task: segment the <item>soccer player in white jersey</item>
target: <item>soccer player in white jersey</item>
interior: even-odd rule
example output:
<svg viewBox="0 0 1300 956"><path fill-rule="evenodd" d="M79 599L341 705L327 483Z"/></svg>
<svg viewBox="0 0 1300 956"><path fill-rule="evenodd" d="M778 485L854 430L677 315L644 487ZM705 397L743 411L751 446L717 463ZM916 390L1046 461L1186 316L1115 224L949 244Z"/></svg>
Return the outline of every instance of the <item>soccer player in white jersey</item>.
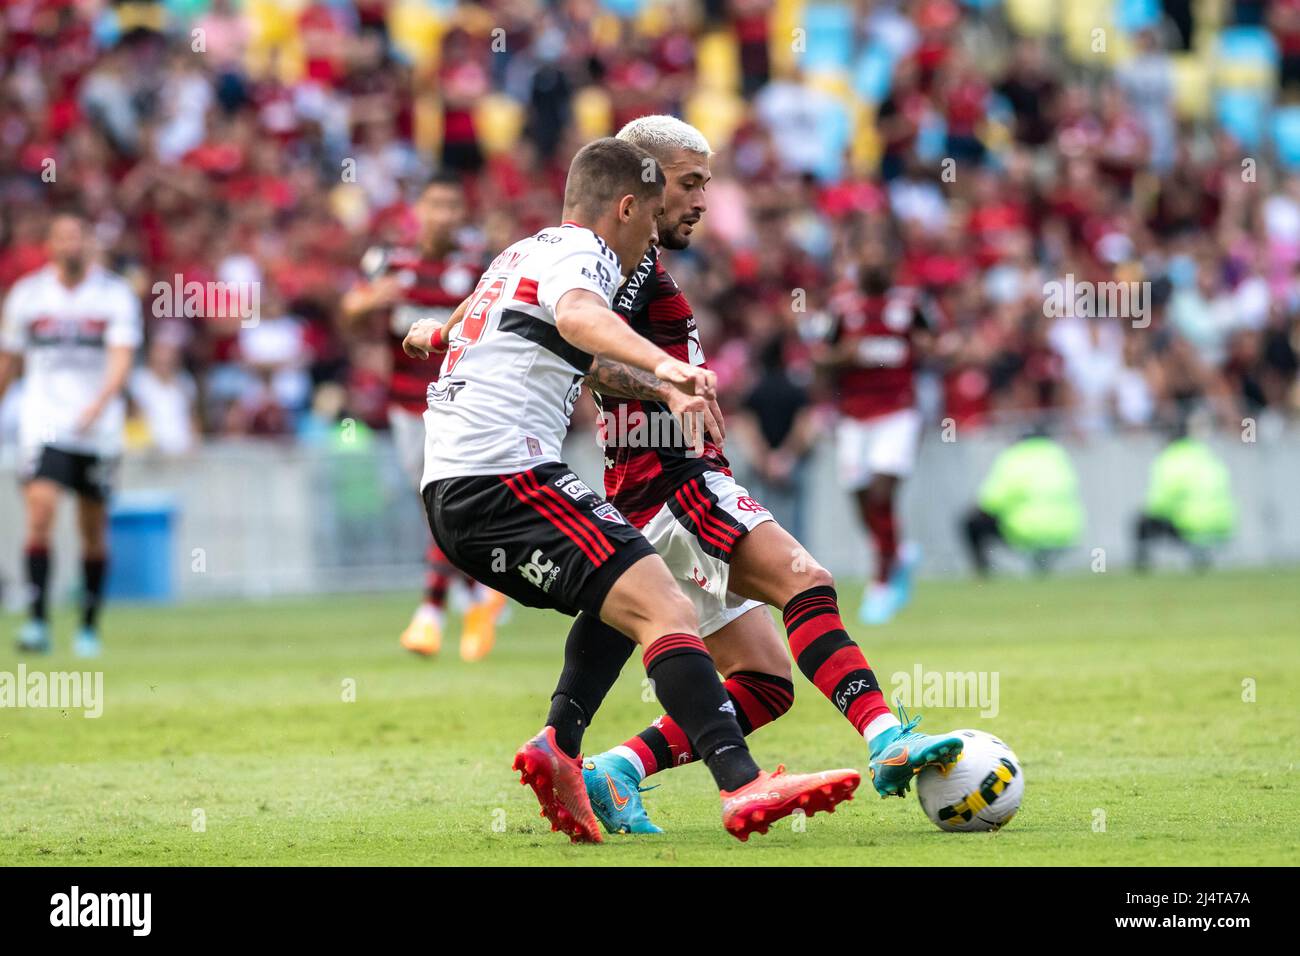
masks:
<svg viewBox="0 0 1300 956"><path fill-rule="evenodd" d="M49 264L19 279L8 292L0 318L0 397L22 368L20 424L20 478L23 484L26 519L25 558L30 600L28 617L19 634L18 646L21 651L44 653L52 648L47 615L51 535L61 494L70 491L77 499L83 575L82 619L73 649L79 656L92 657L100 653L98 622L107 568L107 501L122 446L126 403L121 395L142 336L140 302L125 280L92 261L92 244L87 223L77 214L61 213L52 218L48 239Z"/></svg>
<svg viewBox="0 0 1300 956"><path fill-rule="evenodd" d="M455 324L438 381L430 387L423 494L433 535L453 565L526 605L595 615L615 629L582 660L567 661L543 730L519 749L515 762L554 827L578 842L602 840L582 780L580 749L582 734L608 688L602 657L626 661L624 634L643 648L643 660L660 702L692 741L721 792L724 827L742 840L799 808L810 814L850 797L861 779L854 769L799 775L761 772L748 752L738 720L701 638L695 610L651 545L617 510L588 487L559 457L571 414L595 357L625 362L688 394L714 395L715 374L672 357L634 331L611 308L612 296L657 237L655 224L664 202L664 175L650 154L633 144L610 138L591 142L574 157L565 187L564 223L516 243L497 257L447 325ZM444 326L422 321L407 335L406 346L416 355L439 351L444 345Z"/></svg>

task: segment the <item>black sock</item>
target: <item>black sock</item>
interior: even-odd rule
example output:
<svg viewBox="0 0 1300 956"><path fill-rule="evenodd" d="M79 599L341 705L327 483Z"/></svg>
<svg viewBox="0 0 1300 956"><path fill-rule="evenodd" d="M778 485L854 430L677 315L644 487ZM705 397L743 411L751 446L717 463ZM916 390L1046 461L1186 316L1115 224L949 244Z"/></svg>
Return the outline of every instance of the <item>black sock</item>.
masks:
<svg viewBox="0 0 1300 956"><path fill-rule="evenodd" d="M106 577L107 557L83 559L83 614L82 619L83 627L93 629L96 625L102 601Z"/></svg>
<svg viewBox="0 0 1300 956"><path fill-rule="evenodd" d="M546 724L555 729L557 744L570 756L578 756L584 732L637 645L623 634L595 616L584 612L575 619L566 641L564 666L551 702Z"/></svg>
<svg viewBox="0 0 1300 956"><path fill-rule="evenodd" d="M26 552L27 578L30 590L29 612L32 619L45 622L47 616L47 591L50 563L50 551L42 547L29 547Z"/></svg>
<svg viewBox="0 0 1300 956"><path fill-rule="evenodd" d="M748 751L732 704L718 679L716 668L702 641L695 635L676 633L659 638L645 649L643 659L658 698L667 713L687 735L695 752L706 764L721 791L733 791L755 779L760 771Z"/></svg>

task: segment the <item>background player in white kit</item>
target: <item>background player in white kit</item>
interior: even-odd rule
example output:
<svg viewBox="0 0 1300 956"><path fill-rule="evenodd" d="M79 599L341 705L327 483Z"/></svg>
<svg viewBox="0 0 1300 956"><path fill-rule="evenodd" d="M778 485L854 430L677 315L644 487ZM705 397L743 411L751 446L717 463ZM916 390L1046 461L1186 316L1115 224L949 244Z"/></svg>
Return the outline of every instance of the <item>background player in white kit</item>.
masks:
<svg viewBox="0 0 1300 956"><path fill-rule="evenodd" d="M29 617L20 631L19 650L44 653L52 649L47 614L51 535L61 492L72 492L77 498L83 573L82 623L73 649L79 656L99 655L98 617L107 569L107 504L112 477L122 450L125 404L122 394L142 332L140 302L125 280L92 262L91 238L86 222L78 215L63 213L52 220L47 241L50 264L17 280L6 298L0 320L0 397L23 366L20 420L20 478L23 483L26 520L25 559L30 598Z"/></svg>

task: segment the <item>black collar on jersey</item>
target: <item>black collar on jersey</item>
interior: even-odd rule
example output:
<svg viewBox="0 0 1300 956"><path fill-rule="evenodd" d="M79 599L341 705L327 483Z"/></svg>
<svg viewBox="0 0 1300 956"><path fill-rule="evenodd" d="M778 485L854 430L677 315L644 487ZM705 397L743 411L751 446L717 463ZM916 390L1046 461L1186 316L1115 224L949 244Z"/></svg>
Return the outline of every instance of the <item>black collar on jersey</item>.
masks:
<svg viewBox="0 0 1300 956"><path fill-rule="evenodd" d="M630 318L646 305L653 295L655 283L653 279L656 269L659 251L657 246L650 246L634 270L615 295L613 301L615 310L625 317Z"/></svg>

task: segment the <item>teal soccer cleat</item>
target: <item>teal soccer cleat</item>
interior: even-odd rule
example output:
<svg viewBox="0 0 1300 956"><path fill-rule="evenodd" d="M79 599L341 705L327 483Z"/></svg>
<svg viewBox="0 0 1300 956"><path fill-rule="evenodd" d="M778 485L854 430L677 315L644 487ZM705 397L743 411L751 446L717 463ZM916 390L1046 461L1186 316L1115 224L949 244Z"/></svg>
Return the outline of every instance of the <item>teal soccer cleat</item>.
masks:
<svg viewBox="0 0 1300 956"><path fill-rule="evenodd" d="M920 716L910 719L900 704L898 708L902 724L880 734L873 742L871 750L870 772L877 792L883 797L894 796L902 797L910 787L913 776L929 765L946 765L955 761L963 749L963 739L954 735L932 735L917 733L913 730L921 720Z"/></svg>
<svg viewBox="0 0 1300 956"><path fill-rule="evenodd" d="M49 654L52 648L48 625L45 621L34 619L28 619L22 626L17 637L17 650L22 653Z"/></svg>
<svg viewBox="0 0 1300 956"><path fill-rule="evenodd" d="M92 628L83 627L78 632L74 644L74 654L80 658L99 658L102 653L102 646L97 631Z"/></svg>
<svg viewBox="0 0 1300 956"><path fill-rule="evenodd" d="M640 797L642 792L635 772L625 758L605 752L583 760L583 778L593 811L609 834L656 834L664 832L649 820Z"/></svg>

